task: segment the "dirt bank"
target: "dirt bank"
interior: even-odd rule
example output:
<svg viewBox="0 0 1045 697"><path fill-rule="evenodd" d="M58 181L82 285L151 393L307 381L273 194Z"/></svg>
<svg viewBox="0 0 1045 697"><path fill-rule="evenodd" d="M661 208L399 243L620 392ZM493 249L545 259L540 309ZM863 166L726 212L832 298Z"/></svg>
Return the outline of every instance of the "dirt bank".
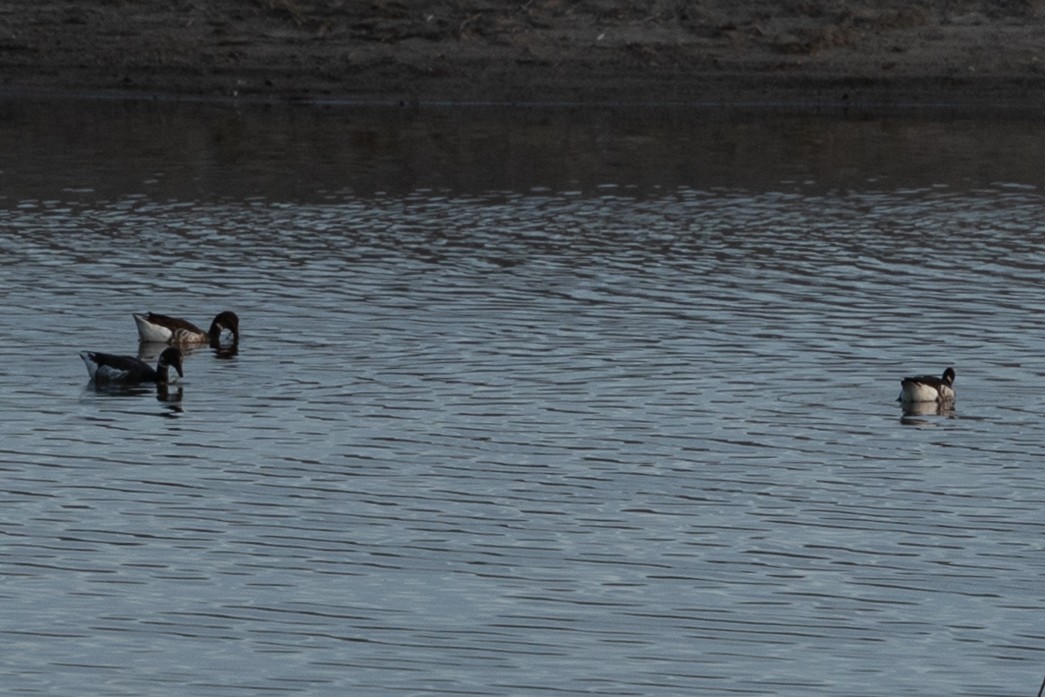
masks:
<svg viewBox="0 0 1045 697"><path fill-rule="evenodd" d="M531 0L522 3L503 0L98 0L10 0L0 8L0 81L9 93L25 90L104 91L184 95L235 95L285 99L486 102L659 102L922 105L939 104L1045 107L1045 0L884 0L805 0L783 3L766 0Z"/></svg>

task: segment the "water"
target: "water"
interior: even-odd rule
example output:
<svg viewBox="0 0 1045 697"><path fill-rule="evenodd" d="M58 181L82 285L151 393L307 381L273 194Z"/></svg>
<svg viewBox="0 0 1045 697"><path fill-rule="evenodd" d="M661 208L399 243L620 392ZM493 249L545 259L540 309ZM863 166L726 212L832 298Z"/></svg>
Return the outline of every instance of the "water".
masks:
<svg viewBox="0 0 1045 697"><path fill-rule="evenodd" d="M859 119L664 112L268 110L217 105L16 103L4 106L0 140L9 156L0 175L0 338L1 605L0 677L10 695L479 695L1031 695L1041 681L1045 592L1043 297L1042 147L1026 122L943 118ZM240 313L244 340L234 355L202 347L186 358L185 379L170 389L93 389L77 351L137 352L132 311L177 313L205 326L224 308ZM895 401L901 375L939 371L957 367L955 410L905 415Z"/></svg>

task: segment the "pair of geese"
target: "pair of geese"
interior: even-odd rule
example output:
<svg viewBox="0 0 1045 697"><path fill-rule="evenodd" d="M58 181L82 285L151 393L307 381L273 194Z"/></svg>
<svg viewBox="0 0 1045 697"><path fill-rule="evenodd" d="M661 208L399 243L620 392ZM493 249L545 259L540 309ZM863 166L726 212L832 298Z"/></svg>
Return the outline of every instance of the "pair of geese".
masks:
<svg viewBox="0 0 1045 697"><path fill-rule="evenodd" d="M220 346L223 332L230 331L234 345L239 341L239 317L232 311L223 311L216 316L206 332L187 320L154 313L133 314L141 342L167 344L172 345L160 354L155 368L136 357L89 351L84 351L79 354L86 366L91 380L96 384L118 383L123 384L155 383L162 386L169 382L169 370L173 368L183 378L182 352L177 346L205 344Z"/></svg>

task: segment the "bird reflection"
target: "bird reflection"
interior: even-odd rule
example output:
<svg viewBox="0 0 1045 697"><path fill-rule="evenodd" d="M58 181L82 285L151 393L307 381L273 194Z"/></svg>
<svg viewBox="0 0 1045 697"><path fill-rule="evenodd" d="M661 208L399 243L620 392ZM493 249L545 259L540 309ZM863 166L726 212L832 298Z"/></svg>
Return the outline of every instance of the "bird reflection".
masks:
<svg viewBox="0 0 1045 697"><path fill-rule="evenodd" d="M233 359L238 353L238 343L231 344L228 344L216 346L212 346L211 348L216 358L221 359Z"/></svg>
<svg viewBox="0 0 1045 697"><path fill-rule="evenodd" d="M204 344L180 346L184 358L196 353L207 349L211 350L217 359L230 359L236 357L238 353L238 343L210 347ZM141 342L138 348L138 358L149 363L154 363L160 354L168 346L152 342Z"/></svg>
<svg viewBox="0 0 1045 697"><path fill-rule="evenodd" d="M169 412L166 416L174 416L183 413L182 400L183 402L183 389L180 385L173 388L167 385L158 385L156 387L156 395L157 401L166 406Z"/></svg>
<svg viewBox="0 0 1045 697"><path fill-rule="evenodd" d="M139 359L148 363L153 363L165 349L170 347L163 344L149 343L139 343L137 355ZM182 353L183 357L187 357L200 350L201 346L187 346L185 347L179 347Z"/></svg>
<svg viewBox="0 0 1045 697"><path fill-rule="evenodd" d="M925 417L939 416L950 417L955 416L955 404L953 400L939 402L915 402L903 404L902 411L901 423L909 425L925 425L931 423L930 419Z"/></svg>
<svg viewBox="0 0 1045 697"><path fill-rule="evenodd" d="M122 399L127 398L140 398L154 392L157 402L163 405L165 410L159 414L166 417L178 416L184 412L182 404L184 395L183 386L176 384L128 384L113 383L97 384L92 381L87 384L86 389L93 393L108 398Z"/></svg>

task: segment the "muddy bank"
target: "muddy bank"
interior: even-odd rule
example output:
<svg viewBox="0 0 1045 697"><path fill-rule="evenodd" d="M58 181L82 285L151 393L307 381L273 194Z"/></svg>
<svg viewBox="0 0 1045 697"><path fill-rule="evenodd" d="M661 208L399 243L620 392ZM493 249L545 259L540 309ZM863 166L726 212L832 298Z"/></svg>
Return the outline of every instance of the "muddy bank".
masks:
<svg viewBox="0 0 1045 697"><path fill-rule="evenodd" d="M532 0L523 3L500 0L373 0L366 2L295 0L159 0L83 3L72 0L12 0L0 8L0 85L10 93L22 91L93 92L401 102L594 103L648 103L944 105L1045 108L1045 0L887 2L828 0L782 3L760 0L643 0Z"/></svg>

